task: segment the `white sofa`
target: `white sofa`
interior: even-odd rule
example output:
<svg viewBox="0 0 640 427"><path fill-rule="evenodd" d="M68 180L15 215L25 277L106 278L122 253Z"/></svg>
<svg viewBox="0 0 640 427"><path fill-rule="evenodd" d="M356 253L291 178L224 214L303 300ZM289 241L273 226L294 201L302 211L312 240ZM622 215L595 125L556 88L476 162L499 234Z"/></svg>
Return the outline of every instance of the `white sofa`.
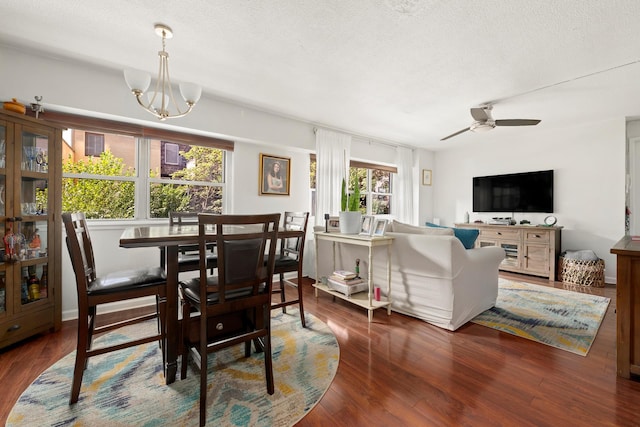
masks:
<svg viewBox="0 0 640 427"><path fill-rule="evenodd" d="M454 331L479 314L495 305L498 291L498 267L505 255L504 249L496 247L486 247L466 250L459 239L454 237L451 229L430 230L425 227L416 227L417 232L388 232L387 235L394 237L391 259L391 288L392 310L421 319L436 326ZM320 240L318 264L318 277L327 276L335 269L354 270L356 257L360 259L360 275L366 279L368 270L368 253L366 248L340 244L336 244L336 266L333 265L331 243ZM374 285L382 287L383 296L386 292L386 250L377 247L374 251L373 264Z"/></svg>

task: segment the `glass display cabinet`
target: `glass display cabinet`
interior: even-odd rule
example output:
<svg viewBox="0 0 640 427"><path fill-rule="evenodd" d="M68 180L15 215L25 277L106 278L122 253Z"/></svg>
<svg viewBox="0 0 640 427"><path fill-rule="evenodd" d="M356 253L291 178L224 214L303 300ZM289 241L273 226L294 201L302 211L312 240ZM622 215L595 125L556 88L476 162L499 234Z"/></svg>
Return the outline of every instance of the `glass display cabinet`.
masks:
<svg viewBox="0 0 640 427"><path fill-rule="evenodd" d="M3 227L2 242L0 246L0 349L37 333L56 330L61 326L60 264L61 238L61 170L62 130L60 126L38 119L2 110L0 114L0 223Z"/></svg>

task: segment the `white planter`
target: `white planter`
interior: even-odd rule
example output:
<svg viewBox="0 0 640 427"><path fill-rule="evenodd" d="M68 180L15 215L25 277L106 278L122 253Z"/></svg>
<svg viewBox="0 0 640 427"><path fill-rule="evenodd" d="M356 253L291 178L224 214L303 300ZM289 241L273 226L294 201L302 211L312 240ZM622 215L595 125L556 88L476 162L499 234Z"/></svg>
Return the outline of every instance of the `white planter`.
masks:
<svg viewBox="0 0 640 427"><path fill-rule="evenodd" d="M362 216L360 212L356 211L340 211L339 214L339 220L340 232L343 234L359 234L361 227Z"/></svg>

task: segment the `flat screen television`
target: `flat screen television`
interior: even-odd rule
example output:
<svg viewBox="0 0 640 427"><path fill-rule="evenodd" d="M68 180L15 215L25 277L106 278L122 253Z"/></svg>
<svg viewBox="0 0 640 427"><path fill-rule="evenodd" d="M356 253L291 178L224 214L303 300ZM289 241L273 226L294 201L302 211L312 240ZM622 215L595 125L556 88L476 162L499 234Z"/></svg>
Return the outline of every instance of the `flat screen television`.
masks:
<svg viewBox="0 0 640 427"><path fill-rule="evenodd" d="M473 177L473 212L497 212L552 213L554 209L554 170L541 171L511 174L477 177Z"/></svg>

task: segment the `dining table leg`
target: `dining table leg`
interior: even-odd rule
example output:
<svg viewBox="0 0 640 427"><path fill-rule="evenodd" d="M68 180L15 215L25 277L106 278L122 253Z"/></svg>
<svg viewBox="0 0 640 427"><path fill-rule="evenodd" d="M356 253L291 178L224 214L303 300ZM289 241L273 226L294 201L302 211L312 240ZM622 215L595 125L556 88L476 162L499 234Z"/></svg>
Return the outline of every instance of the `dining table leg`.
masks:
<svg viewBox="0 0 640 427"><path fill-rule="evenodd" d="M166 331L164 351L165 353L165 376L166 384L172 384L175 380L177 371L178 339L179 324L178 317L178 246L168 246L165 251L166 255L166 263L167 285L166 296L167 300L166 317Z"/></svg>

